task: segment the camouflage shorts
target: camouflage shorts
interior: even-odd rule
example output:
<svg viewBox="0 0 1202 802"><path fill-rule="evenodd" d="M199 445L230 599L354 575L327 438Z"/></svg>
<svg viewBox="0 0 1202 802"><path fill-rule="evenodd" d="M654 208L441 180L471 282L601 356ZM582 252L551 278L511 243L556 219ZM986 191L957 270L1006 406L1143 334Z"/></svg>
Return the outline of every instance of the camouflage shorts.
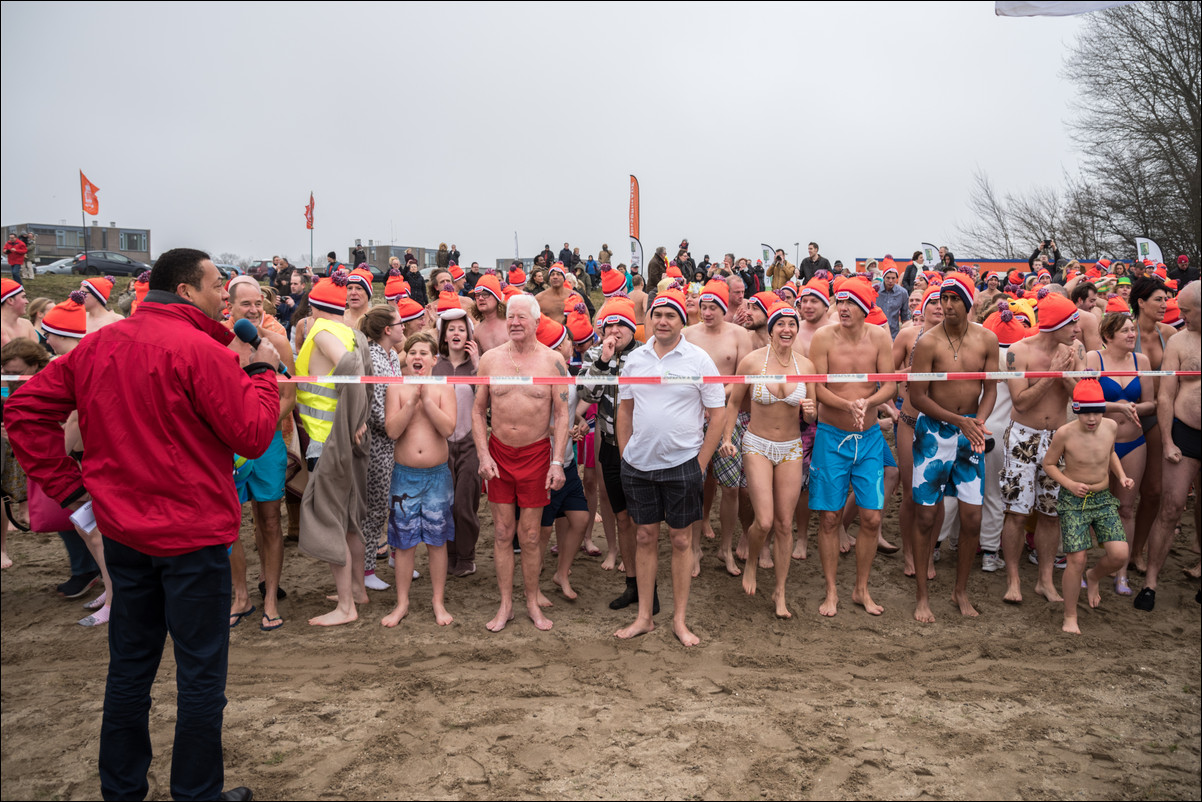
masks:
<svg viewBox="0 0 1202 802"><path fill-rule="evenodd" d="M1087 551L1091 546L1090 530L1091 526L1100 545L1109 542L1126 542L1126 535L1118 511L1118 500L1107 490L1088 494L1083 498L1078 497L1063 487L1059 493L1058 508L1060 520L1063 552L1068 553Z"/></svg>
<svg viewBox="0 0 1202 802"><path fill-rule="evenodd" d="M1011 421L1004 434L1004 463L1000 475L1001 493L1005 512L1026 515L1034 509L1038 513L1051 517L1057 517L1057 501L1060 488L1059 484L1044 472L1042 463L1055 430L1036 429Z"/></svg>

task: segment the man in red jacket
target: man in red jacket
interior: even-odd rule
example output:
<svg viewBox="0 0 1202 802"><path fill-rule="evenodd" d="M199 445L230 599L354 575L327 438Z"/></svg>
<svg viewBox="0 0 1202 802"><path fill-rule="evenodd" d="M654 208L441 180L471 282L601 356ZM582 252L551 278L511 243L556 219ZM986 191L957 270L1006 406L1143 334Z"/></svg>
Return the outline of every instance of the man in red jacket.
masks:
<svg viewBox="0 0 1202 802"><path fill-rule="evenodd" d="M3 251L6 257L11 270L13 280L20 283L22 269L28 249L26 243L14 234L10 234L4 246Z"/></svg>
<svg viewBox="0 0 1202 802"><path fill-rule="evenodd" d="M108 633L110 657L100 742L99 771L104 799L143 799L148 792L147 773L152 757L148 723L151 689L169 630L173 638L177 668L178 710L170 788L174 799L251 799L249 788L224 793L221 733L228 662L230 581L228 547L237 537L242 515L232 476L234 454L258 458L271 443L279 410L279 396L274 371L280 356L267 339L255 350L239 342L219 322L227 297L221 275L206 253L188 248L164 252L150 273L150 289L137 314L90 334L68 355L55 360L6 403L5 417L14 451L30 477L63 506L76 509L91 499L115 591ZM83 469L63 452L61 423L77 408L84 449Z"/></svg>

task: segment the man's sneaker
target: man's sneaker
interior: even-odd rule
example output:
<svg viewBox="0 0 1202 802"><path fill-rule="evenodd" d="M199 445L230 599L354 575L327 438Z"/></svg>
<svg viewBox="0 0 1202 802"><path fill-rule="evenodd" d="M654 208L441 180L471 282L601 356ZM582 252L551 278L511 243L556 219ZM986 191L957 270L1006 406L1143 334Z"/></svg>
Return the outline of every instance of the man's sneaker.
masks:
<svg viewBox="0 0 1202 802"><path fill-rule="evenodd" d="M1057 556L1054 562L1054 567L1062 570L1066 568L1067 564L1067 559L1065 555Z"/></svg>
<svg viewBox="0 0 1202 802"><path fill-rule="evenodd" d="M936 546L933 551L932 556L933 562L937 563L941 561L941 546Z"/></svg>
<svg viewBox="0 0 1202 802"><path fill-rule="evenodd" d="M1030 563L1034 565L1038 565L1039 563L1038 554L1036 550L1031 550L1028 554L1028 558Z"/></svg>
<svg viewBox="0 0 1202 802"><path fill-rule="evenodd" d="M1134 599L1133 605L1137 610L1146 611L1154 611L1156 591L1145 586Z"/></svg>
<svg viewBox="0 0 1202 802"><path fill-rule="evenodd" d="M992 573L1004 568L1006 562L995 552L985 551L982 557L982 571Z"/></svg>
<svg viewBox="0 0 1202 802"><path fill-rule="evenodd" d="M78 575L74 575L67 581L57 586L57 592L63 598L74 599L83 595L96 584L100 577L99 569Z"/></svg>

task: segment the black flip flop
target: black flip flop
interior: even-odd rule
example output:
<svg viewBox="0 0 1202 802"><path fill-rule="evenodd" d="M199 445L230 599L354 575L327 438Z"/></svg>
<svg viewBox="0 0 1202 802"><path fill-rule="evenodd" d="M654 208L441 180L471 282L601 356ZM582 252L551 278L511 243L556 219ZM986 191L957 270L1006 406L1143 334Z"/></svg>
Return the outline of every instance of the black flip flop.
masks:
<svg viewBox="0 0 1202 802"><path fill-rule="evenodd" d="M277 600L282 600L287 598L287 592L281 587L277 587L276 596ZM265 580L258 583L258 588L261 598L265 598L266 588Z"/></svg>
<svg viewBox="0 0 1202 802"><path fill-rule="evenodd" d="M255 612L256 608L253 604L250 608L240 613L233 613L229 614L235 619L230 625L231 629L240 624L243 618Z"/></svg>

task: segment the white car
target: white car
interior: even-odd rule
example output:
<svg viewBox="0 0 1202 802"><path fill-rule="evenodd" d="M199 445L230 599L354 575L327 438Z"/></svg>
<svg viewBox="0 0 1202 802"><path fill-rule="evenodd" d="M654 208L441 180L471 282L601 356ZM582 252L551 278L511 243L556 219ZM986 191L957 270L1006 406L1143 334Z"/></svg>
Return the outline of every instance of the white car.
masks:
<svg viewBox="0 0 1202 802"><path fill-rule="evenodd" d="M70 257L55 261L47 265L34 267L35 275L52 274L70 274L73 272L72 268L75 261L74 257Z"/></svg>

